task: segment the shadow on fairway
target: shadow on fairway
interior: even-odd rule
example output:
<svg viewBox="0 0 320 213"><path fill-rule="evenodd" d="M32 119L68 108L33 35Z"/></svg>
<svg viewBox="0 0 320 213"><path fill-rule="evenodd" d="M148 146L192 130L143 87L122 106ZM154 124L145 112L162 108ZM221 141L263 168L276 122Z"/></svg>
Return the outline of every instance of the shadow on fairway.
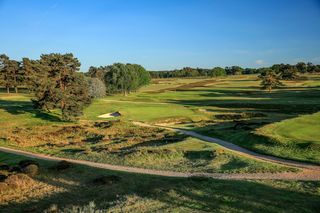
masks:
<svg viewBox="0 0 320 213"><path fill-rule="evenodd" d="M59 117L55 115L49 114L33 108L32 103L29 101L16 101L4 100L0 100L0 108L13 115L26 114L26 113L33 114L37 118L39 118L46 121L56 122L60 122L61 121Z"/></svg>

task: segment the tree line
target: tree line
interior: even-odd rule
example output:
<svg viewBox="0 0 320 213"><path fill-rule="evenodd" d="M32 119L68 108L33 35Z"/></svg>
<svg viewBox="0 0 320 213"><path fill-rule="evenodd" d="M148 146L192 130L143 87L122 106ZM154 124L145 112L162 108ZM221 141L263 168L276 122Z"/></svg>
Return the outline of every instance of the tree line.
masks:
<svg viewBox="0 0 320 213"><path fill-rule="evenodd" d="M133 91L135 91L141 87L150 83L151 78L149 73L141 65L135 64L128 64L116 63L112 65L96 67L92 66L90 67L88 72L86 75L92 78L97 78L104 82L107 88L106 90L108 94L123 93L121 94L126 95Z"/></svg>
<svg viewBox="0 0 320 213"><path fill-rule="evenodd" d="M260 74L265 72L270 69L274 71L278 74L281 73L282 77L285 79L286 72L290 77L292 73L298 74L299 73L320 73L320 65L315 65L309 62L308 63L300 62L294 65L286 64L275 64L270 67L256 68L243 68L239 66L232 66L223 68L221 67L215 67L211 69L197 68L185 67L185 68L168 71L150 71L151 78L171 78L192 77L215 77L229 75L252 74Z"/></svg>
<svg viewBox="0 0 320 213"><path fill-rule="evenodd" d="M42 54L38 60L32 60L28 58L23 58L22 61L14 61L4 54L0 55L0 86L5 87L7 92L10 93L10 89L14 88L15 93L18 93L18 88L27 88L29 92L33 94L32 102L35 108L48 111L59 109L61 113L61 120L73 120L81 114L85 106L89 104L93 98L103 97L107 94L114 94L121 93L125 95L136 90L150 82L150 75L141 65L133 64L126 64L116 63L112 65L102 67L91 67L87 73L80 72L80 61L70 53L64 54L52 53L50 54Z"/></svg>

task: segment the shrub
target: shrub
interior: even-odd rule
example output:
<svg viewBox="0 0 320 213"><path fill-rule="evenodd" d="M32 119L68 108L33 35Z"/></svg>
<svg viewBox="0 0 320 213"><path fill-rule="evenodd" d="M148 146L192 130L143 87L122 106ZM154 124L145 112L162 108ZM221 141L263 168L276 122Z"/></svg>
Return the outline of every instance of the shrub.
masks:
<svg viewBox="0 0 320 213"><path fill-rule="evenodd" d="M39 166L35 164L30 164L26 166L22 169L23 173L27 174L28 176L32 177L38 174L39 170Z"/></svg>
<svg viewBox="0 0 320 213"><path fill-rule="evenodd" d="M33 160L21 160L18 165L20 165L18 166L22 169L29 165L34 164L32 165L37 165L39 168L39 166L38 162L37 162Z"/></svg>

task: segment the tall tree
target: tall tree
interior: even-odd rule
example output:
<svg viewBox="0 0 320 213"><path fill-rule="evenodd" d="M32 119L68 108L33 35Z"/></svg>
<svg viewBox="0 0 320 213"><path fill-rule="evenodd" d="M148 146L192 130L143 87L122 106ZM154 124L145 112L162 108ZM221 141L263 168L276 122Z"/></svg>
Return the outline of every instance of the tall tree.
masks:
<svg viewBox="0 0 320 213"><path fill-rule="evenodd" d="M12 87L14 88L16 93L18 93L18 89L19 83L20 85L23 80L23 73L20 65L21 63L17 61L13 60L10 60L9 57L3 54L4 55L0 55L0 76L1 80L0 81L1 85L5 86L7 90L7 93L10 93L10 88Z"/></svg>
<svg viewBox="0 0 320 213"><path fill-rule="evenodd" d="M265 72L260 75L259 76L261 80L262 80L260 86L261 84L262 89L265 89L269 91L269 93L271 92L273 88L277 88L283 85L280 81L280 79L279 75L276 74L275 71L274 71L270 69L266 69L263 71Z"/></svg>
<svg viewBox="0 0 320 213"><path fill-rule="evenodd" d="M102 81L104 81L105 75L107 71L107 67L101 67L103 66L97 67L91 66L88 71L88 75L92 78L97 78L101 80Z"/></svg>
<svg viewBox="0 0 320 213"><path fill-rule="evenodd" d="M134 64L129 64L115 63L115 64L108 66L105 76L105 84L107 88L107 92L110 94L119 93L121 93L126 96L129 93L138 89L142 86L148 84L150 81L150 76L148 72L140 65Z"/></svg>
<svg viewBox="0 0 320 213"><path fill-rule="evenodd" d="M287 66L287 67L280 71L280 73L281 79L286 80L293 80L297 78L298 77L298 73L297 75L298 71L297 68L294 66Z"/></svg>
<svg viewBox="0 0 320 213"><path fill-rule="evenodd" d="M224 68L218 67L214 67L211 72L210 76L212 77L225 76L226 74L226 72Z"/></svg>
<svg viewBox="0 0 320 213"><path fill-rule="evenodd" d="M307 71L307 64L304 63L304 62L300 62L296 64L296 66L297 70L301 73L306 73Z"/></svg>
<svg viewBox="0 0 320 213"><path fill-rule="evenodd" d="M82 114L83 107L90 102L88 91L88 87L83 74L79 73L80 63L77 58L74 58L72 54L46 54L41 56L40 60L36 61L31 61L27 59L24 59L24 69L31 72L29 84L31 89L35 95L33 102L36 107L49 110L57 108L61 110L63 120L72 120L76 117Z"/></svg>

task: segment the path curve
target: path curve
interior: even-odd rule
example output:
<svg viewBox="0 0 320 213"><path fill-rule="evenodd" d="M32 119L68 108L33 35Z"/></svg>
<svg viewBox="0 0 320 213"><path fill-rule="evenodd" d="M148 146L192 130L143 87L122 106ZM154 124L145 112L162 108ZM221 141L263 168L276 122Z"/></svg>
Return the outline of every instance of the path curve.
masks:
<svg viewBox="0 0 320 213"><path fill-rule="evenodd" d="M215 173L188 173L168 171L147 169L131 167L113 165L109 164L92 162L88 161L71 159L51 156L19 150L17 150L5 147L0 147L0 151L32 158L51 161L60 161L64 160L76 164L83 165L96 168L109 170L125 172L152 175L170 177L178 177L185 178L195 176L207 177L216 179L233 180L244 180L248 179L263 180L269 179L276 180L303 180L320 181L320 171L318 171L307 169L303 169L302 172L296 173L291 172L275 173L259 173L237 174Z"/></svg>
<svg viewBox="0 0 320 213"><path fill-rule="evenodd" d="M273 156L257 153L253 151L251 151L242 147L226 141L216 138L203 135L200 134L193 131L185 130L180 128L176 128L162 125L153 125L141 122L133 122L133 124L140 126L158 128L166 129L169 130L179 132L186 135L205 141L218 144L226 149L235 153L239 155L247 157L253 159L263 161L274 163L297 168L318 171L320 172L320 166L311 163L307 163L291 160L281 158Z"/></svg>

